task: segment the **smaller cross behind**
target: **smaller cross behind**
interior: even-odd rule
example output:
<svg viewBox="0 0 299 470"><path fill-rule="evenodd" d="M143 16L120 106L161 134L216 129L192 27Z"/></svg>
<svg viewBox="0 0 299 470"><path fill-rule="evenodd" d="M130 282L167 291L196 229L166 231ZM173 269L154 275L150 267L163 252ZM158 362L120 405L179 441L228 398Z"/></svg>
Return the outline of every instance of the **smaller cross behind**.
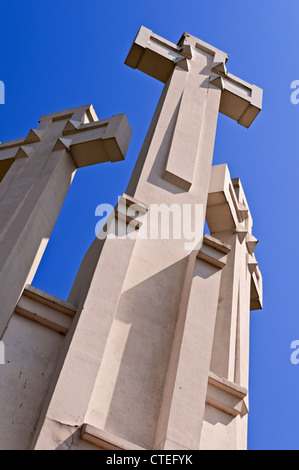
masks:
<svg viewBox="0 0 299 470"><path fill-rule="evenodd" d="M42 241L50 236L75 172L77 168L105 162L115 162L124 159L128 148L132 132L125 114L116 115L108 119L98 120L92 104L47 115L41 117L38 127L29 131L28 135L24 138L0 144L0 283L3 301L0 307L0 339L24 285Z"/></svg>
<svg viewBox="0 0 299 470"><path fill-rule="evenodd" d="M15 159L28 157L34 151L39 151L40 147L32 146L34 144L42 144L47 132L55 121L67 121L60 135L56 135L57 139L53 147L53 151L66 149L70 151L75 163L78 168L108 161L115 162L123 159L127 151L132 133L125 114L116 115L110 118L99 121L91 104L90 106L82 107L43 116L37 129L31 129L26 138L3 143L0 144L0 181L3 179L7 170ZM50 135L55 141L55 136Z"/></svg>

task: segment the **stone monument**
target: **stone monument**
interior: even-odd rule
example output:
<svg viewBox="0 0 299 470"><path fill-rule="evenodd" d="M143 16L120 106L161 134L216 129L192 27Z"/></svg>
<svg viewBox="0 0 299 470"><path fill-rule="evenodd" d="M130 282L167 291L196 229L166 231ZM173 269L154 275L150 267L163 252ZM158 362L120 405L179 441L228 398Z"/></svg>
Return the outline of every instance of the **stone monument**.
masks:
<svg viewBox="0 0 299 470"><path fill-rule="evenodd" d="M106 161L117 161L125 157L131 134L130 128L124 114L99 122L91 105L43 117L37 129L31 130L26 138L0 145L1 295L0 320L1 332L6 354L6 364L0 367L0 449L159 449L164 450L245 449L247 444L249 349L249 311L262 308L262 278L254 254L257 240L252 234L252 218L240 179L231 178L227 165L212 165L218 113L222 113L248 128L261 109L262 90L226 72L227 54L186 33L175 45L142 26L136 36L125 63L165 83L162 93L126 192L119 200L114 212L84 257L67 301L60 300L33 287L31 282L76 168ZM154 237L151 223L162 211L162 206L170 210L163 222L169 235L172 219L187 212L193 221L193 208L201 207L200 226L196 225L193 245L180 236L161 236L159 219ZM204 220L209 228L209 234L204 234Z"/></svg>

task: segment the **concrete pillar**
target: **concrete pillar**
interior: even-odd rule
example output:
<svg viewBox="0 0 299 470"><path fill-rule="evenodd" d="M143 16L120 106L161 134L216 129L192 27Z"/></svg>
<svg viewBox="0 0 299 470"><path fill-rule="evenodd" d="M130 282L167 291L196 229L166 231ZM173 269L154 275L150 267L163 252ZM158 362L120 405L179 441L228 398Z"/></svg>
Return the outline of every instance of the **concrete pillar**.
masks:
<svg viewBox="0 0 299 470"><path fill-rule="evenodd" d="M211 359L210 371L214 376L227 381L229 394L239 397L243 394L243 402L240 406L239 411L229 409L220 399L216 400L214 391L216 381L208 388L204 433L202 444L203 448L214 448L215 436L213 441L211 430L207 423L215 419L215 411L211 414L211 405L221 411L217 419L224 419L224 414L234 416L234 420L226 423L228 431L222 431L230 435L230 445L235 449L246 449L247 443L248 384L249 364L249 337L250 309L261 308L261 277L256 298L256 305L252 305L251 298L253 292L252 285L259 272L254 256L254 250L257 244L257 240L252 234L252 220L249 208L240 180L231 178L226 164L213 167L212 172L206 217L211 233L225 243L229 243L232 248L225 267L222 271ZM243 392L239 395L234 392L236 387L242 387ZM223 439L225 447L227 442Z"/></svg>
<svg viewBox="0 0 299 470"><path fill-rule="evenodd" d="M108 238L95 240L86 254L81 265L68 300L77 304L77 315L57 369L57 374L52 381L52 387L42 410L32 446L37 450L54 449L84 423L97 377L105 352L111 328L114 321L123 286L123 280L126 275L131 257L136 241L137 232L130 237L123 236L124 228L133 221L129 218L121 217L127 213L126 208L132 205L139 206L140 212L143 216L146 212L146 207L139 204L124 194L115 209L116 221ZM108 381L103 392L106 396L110 387ZM109 380L113 379L112 369L110 364L110 371L111 375ZM65 423L65 433L62 428Z"/></svg>
<svg viewBox="0 0 299 470"><path fill-rule="evenodd" d="M221 275L221 271L225 266L230 247L212 237L205 235L200 251L190 254L189 268L186 272L186 278L176 328L165 386L163 399L157 428L155 449L177 450L199 449L202 423L204 414L208 381L210 366Z"/></svg>

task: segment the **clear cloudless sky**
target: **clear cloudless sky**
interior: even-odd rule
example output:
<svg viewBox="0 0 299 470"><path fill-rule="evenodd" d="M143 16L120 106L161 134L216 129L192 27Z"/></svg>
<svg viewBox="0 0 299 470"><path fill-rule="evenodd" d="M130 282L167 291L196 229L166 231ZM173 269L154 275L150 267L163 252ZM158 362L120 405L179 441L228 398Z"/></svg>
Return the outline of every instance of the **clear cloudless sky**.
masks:
<svg viewBox="0 0 299 470"><path fill-rule="evenodd" d="M114 164L108 163L78 170L55 227L47 249L34 281L35 286L66 300L83 255L95 237L95 207L104 202L114 204L125 190L163 86L160 82L124 65L124 61L139 27L143 25L176 44L184 30L230 54L227 71L264 89L263 109L249 131L223 115L219 116L214 158L214 164L228 163L232 177L240 177L254 218L254 234L260 241L256 253L264 280L264 310L251 312L249 449L299 449L299 367L290 363L291 342L299 338L298 277L297 236L299 232L298 212L299 148L299 106L290 104L291 82L299 78L298 46L299 42L299 1L255 0L246 3L239 0L215 0L211 2L196 0L107 1L95 0L2 0L0 4L0 78L6 85L6 104L0 106L0 142L24 137L31 128L36 128L40 115L92 103L100 119L125 112L134 131L126 161Z"/></svg>

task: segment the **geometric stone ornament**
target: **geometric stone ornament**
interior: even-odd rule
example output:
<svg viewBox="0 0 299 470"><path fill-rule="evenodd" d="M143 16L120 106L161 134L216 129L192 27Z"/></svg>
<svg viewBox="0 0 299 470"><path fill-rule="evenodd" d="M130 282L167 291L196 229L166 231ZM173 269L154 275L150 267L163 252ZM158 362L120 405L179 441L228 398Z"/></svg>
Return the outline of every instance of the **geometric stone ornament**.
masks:
<svg viewBox="0 0 299 470"><path fill-rule="evenodd" d="M243 242L248 234L248 230L247 230L240 225L239 228L236 228L235 232L238 236L240 243L244 243Z"/></svg>
<svg viewBox="0 0 299 470"><path fill-rule="evenodd" d="M28 134L24 141L26 144L29 143L33 143L40 142L42 137L45 133L45 129L44 128L42 129L31 129Z"/></svg>
<svg viewBox="0 0 299 470"><path fill-rule="evenodd" d="M247 255L248 265L249 271L251 275L255 272L258 265L258 263L255 258L254 254L249 254Z"/></svg>
<svg viewBox="0 0 299 470"><path fill-rule="evenodd" d="M58 138L58 139L54 147L53 148L53 152L55 151L62 150L67 149L65 150L70 150L70 146L72 142L72 140L71 139L63 138Z"/></svg>
<svg viewBox="0 0 299 470"><path fill-rule="evenodd" d="M245 205L239 202L238 207L238 213L240 222L242 222L247 218L248 214L248 210L245 206Z"/></svg>
<svg viewBox="0 0 299 470"><path fill-rule="evenodd" d="M208 235L204 235L202 247L197 254L197 258L218 268L218 269L222 269L226 264L227 260L227 256L231 249L231 247Z"/></svg>
<svg viewBox="0 0 299 470"><path fill-rule="evenodd" d="M25 146L20 146L15 156L15 159L24 158L29 157L34 151L35 150L31 147Z"/></svg>
<svg viewBox="0 0 299 470"><path fill-rule="evenodd" d="M219 378L216 374L210 372L208 382L207 398L206 403L211 406L216 408L234 417L239 415L243 416L249 412L244 402L244 399L247 395L247 391L246 389L223 378Z"/></svg>
<svg viewBox="0 0 299 470"><path fill-rule="evenodd" d="M72 132L76 131L80 126L81 122L80 121L76 121L72 119L69 119L63 131L63 133Z"/></svg>
<svg viewBox="0 0 299 470"><path fill-rule="evenodd" d="M246 241L247 248L250 255L254 255L253 254L258 243L258 241L252 234L248 234L248 237Z"/></svg>

